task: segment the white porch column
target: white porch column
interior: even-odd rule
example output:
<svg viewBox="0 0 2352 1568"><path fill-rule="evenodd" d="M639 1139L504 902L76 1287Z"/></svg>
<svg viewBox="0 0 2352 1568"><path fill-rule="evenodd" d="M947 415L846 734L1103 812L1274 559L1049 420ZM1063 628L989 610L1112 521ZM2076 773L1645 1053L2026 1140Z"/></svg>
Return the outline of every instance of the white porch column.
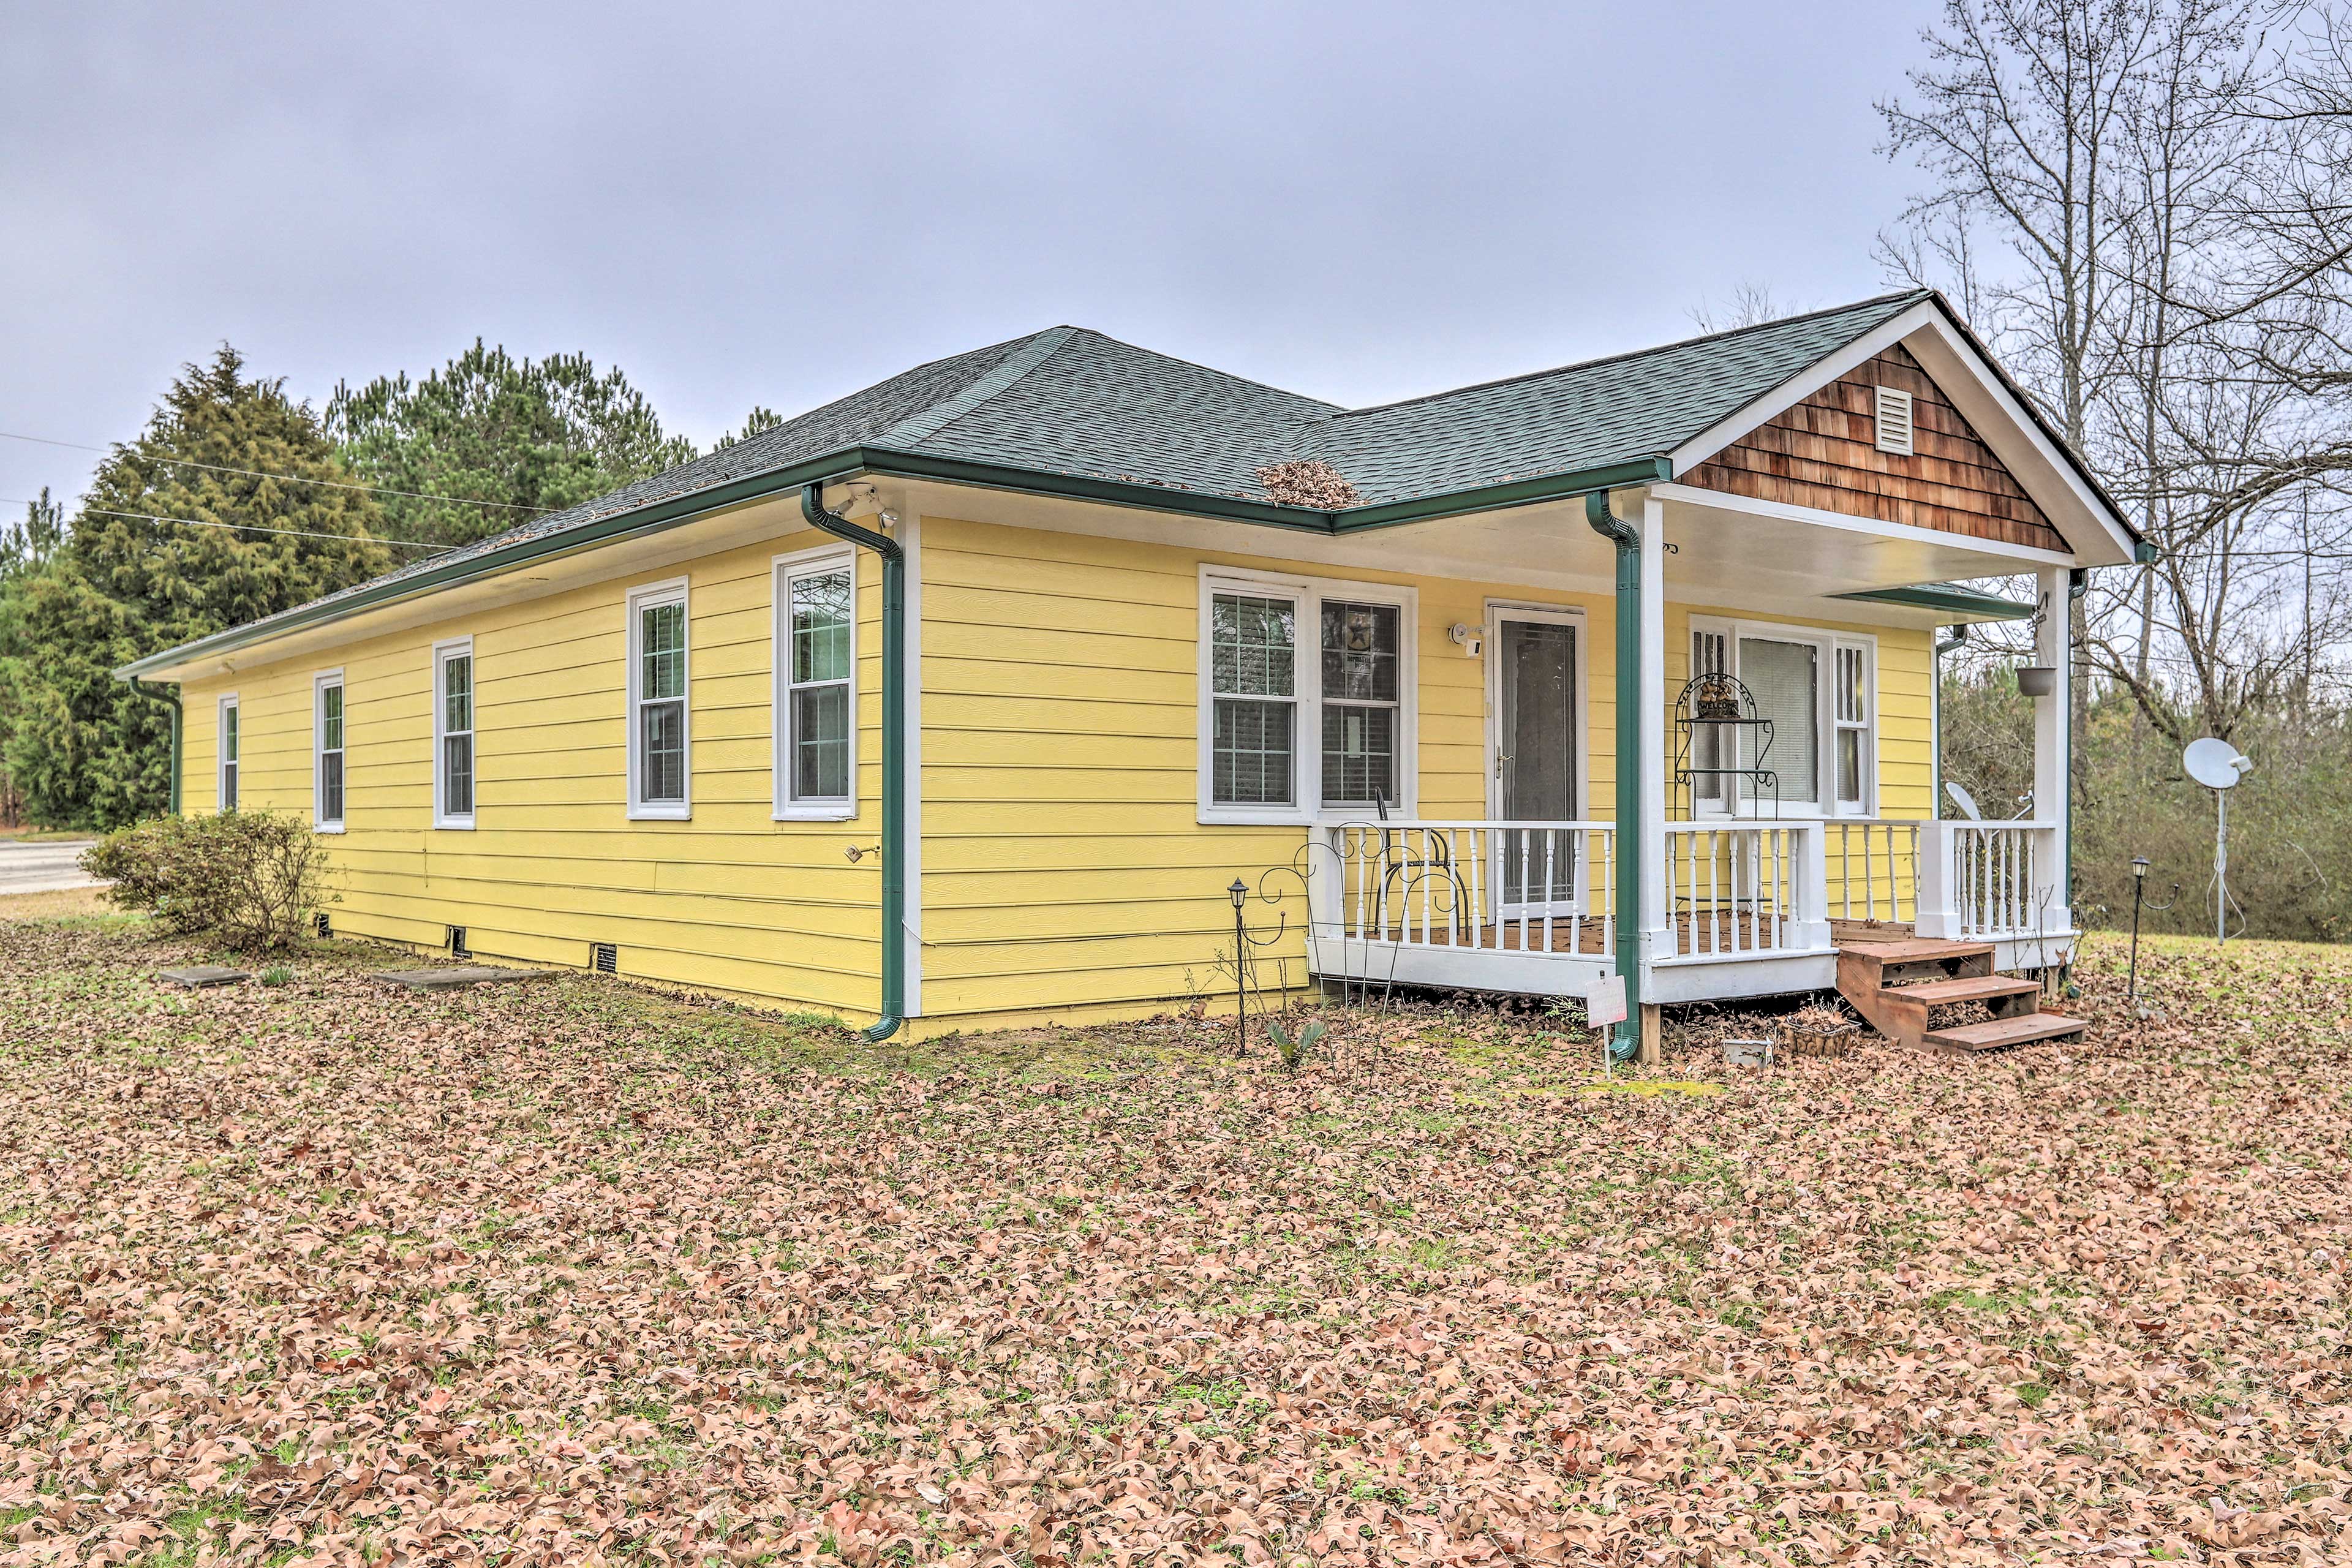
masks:
<svg viewBox="0 0 2352 1568"><path fill-rule="evenodd" d="M2074 929L2066 874L2071 837L2071 627L2068 571L2053 567L2039 574L2042 611L2038 632L2037 662L2055 669L2055 689L2051 696L2035 700L2034 820L2052 826L2038 837L2035 898L2049 900L2042 909L2041 929L2054 931Z"/></svg>
<svg viewBox="0 0 2352 1568"><path fill-rule="evenodd" d="M1675 951L1670 927L1672 912L1667 904L1665 821L1668 772L1673 765L1674 745L1665 696L1664 551L1664 501L1645 491L1641 528L1642 615L1640 688L1645 736L1653 737L1642 760L1641 835L1643 995L1655 994L1649 980L1651 963Z"/></svg>

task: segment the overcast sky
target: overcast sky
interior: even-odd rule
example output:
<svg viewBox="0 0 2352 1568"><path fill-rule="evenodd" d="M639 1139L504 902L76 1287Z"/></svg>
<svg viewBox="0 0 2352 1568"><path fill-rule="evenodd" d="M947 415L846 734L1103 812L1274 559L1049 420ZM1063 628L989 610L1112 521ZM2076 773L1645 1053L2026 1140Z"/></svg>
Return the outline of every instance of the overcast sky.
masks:
<svg viewBox="0 0 2352 1568"><path fill-rule="evenodd" d="M790 415L924 360L1065 321L1343 404L1374 403L1691 334L1691 310L1750 280L1801 306L1882 291L1869 247L1914 182L1877 154L1874 104L1916 62L1928 0L1864 4L1262 5L563 5L154 6L0 0L0 431L99 445L132 436L177 366L231 341L257 371L321 405L339 379L431 370L478 335L530 356L572 350L623 367L671 426L707 444L760 402ZM92 455L0 439L0 498L79 491Z"/></svg>

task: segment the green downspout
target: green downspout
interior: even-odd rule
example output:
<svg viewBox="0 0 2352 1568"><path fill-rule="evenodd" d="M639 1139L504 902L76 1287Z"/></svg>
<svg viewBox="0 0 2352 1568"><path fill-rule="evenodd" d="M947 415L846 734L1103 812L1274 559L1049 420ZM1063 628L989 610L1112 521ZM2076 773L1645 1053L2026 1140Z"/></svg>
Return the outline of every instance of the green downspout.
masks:
<svg viewBox="0 0 2352 1568"><path fill-rule="evenodd" d="M1944 657L1963 646L1969 638L1969 623L1959 623L1953 626L1950 638L1937 637L1932 644L1931 665L1931 723L1932 731L1930 819L1941 819L1943 813L1943 737L1940 704L1941 663Z"/></svg>
<svg viewBox="0 0 2352 1568"><path fill-rule="evenodd" d="M1585 496L1588 524L1616 546L1616 816L1615 964L1625 982L1627 1013L1609 1050L1615 1061L1630 1061L1639 1054L1641 996L1640 948L1642 847L1643 700L1641 676L1642 625L1642 560L1639 531L1612 514L1607 491L1595 491Z"/></svg>
<svg viewBox="0 0 2352 1568"><path fill-rule="evenodd" d="M183 734L183 703L180 696L152 688L139 676L125 677L131 689L139 696L168 705L171 710L170 733L170 752L169 809L172 816L178 816L182 810Z"/></svg>
<svg viewBox="0 0 2352 1568"><path fill-rule="evenodd" d="M883 534L855 524L823 507L821 480L802 487L802 510L808 523L824 532L877 552L882 563L882 733L880 761L882 778L881 828L881 1017L863 1034L869 1042L887 1039L902 1026L905 1011L904 983L905 750L903 741L905 705L905 558L901 545Z"/></svg>

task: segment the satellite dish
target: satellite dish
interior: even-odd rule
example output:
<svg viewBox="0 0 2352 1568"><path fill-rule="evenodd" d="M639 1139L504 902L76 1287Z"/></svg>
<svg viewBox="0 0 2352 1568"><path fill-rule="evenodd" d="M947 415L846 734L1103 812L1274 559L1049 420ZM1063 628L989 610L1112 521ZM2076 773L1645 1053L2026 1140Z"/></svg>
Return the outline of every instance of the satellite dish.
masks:
<svg viewBox="0 0 2352 1568"><path fill-rule="evenodd" d="M2209 737L2191 742L2186 749L2183 759L2184 769L2189 777L2200 784L2219 790L2227 790L2239 782L2242 773L2252 767L2252 763L2226 741Z"/></svg>
<svg viewBox="0 0 2352 1568"><path fill-rule="evenodd" d="M1946 781L1945 789L1966 819L1972 822L1982 821L1980 811L1969 793L1957 782Z"/></svg>
<svg viewBox="0 0 2352 1568"><path fill-rule="evenodd" d="M2207 736L2191 742L2184 751L2183 768L2189 778L2217 792L2217 828L2214 879L2217 942L2226 943L2227 883L2227 793L2253 764L2226 741Z"/></svg>

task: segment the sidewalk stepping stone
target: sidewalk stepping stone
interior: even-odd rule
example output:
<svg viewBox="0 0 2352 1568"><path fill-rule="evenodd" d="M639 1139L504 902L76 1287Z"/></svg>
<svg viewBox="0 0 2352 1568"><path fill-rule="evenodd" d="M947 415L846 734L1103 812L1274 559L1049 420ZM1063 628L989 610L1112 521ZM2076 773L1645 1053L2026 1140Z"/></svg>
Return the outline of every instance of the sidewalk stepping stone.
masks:
<svg viewBox="0 0 2352 1568"><path fill-rule="evenodd" d="M543 977L547 972L539 970L470 966L450 968L373 972L371 979L415 990L446 990L484 984L522 981Z"/></svg>
<svg viewBox="0 0 2352 1568"><path fill-rule="evenodd" d="M167 984L191 989L203 988L235 984L250 978L250 972L240 969L209 965L199 965L162 971L157 978Z"/></svg>

